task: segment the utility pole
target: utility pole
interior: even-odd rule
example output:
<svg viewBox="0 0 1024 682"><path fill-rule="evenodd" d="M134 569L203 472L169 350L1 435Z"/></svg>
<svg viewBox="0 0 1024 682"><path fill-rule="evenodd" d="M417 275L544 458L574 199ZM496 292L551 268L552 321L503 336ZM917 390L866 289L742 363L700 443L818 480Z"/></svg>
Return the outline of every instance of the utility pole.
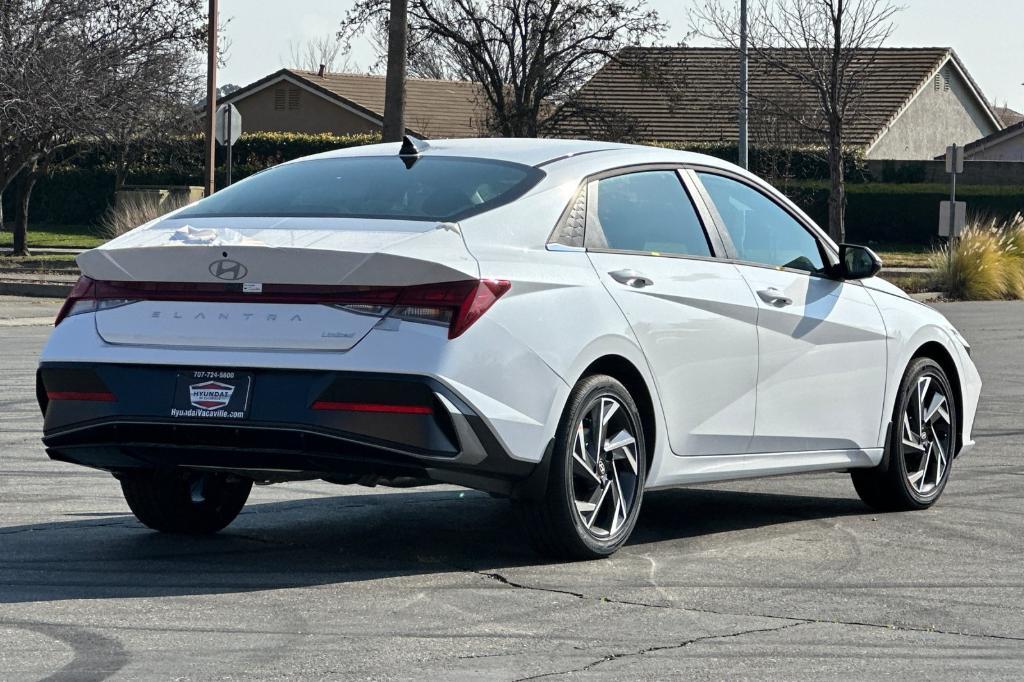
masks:
<svg viewBox="0 0 1024 682"><path fill-rule="evenodd" d="M749 104L748 91L749 59L747 46L748 40L748 25L747 0L740 0L740 63L739 86L739 116L738 147L739 165L745 169L749 169L748 142L748 118Z"/></svg>
<svg viewBox="0 0 1024 682"><path fill-rule="evenodd" d="M382 141L387 142L401 141L405 133L405 121L407 38L407 0L391 0L388 28L388 51L385 102L383 122Z"/></svg>
<svg viewBox="0 0 1024 682"><path fill-rule="evenodd" d="M217 42L218 0L209 0L208 35L207 94L205 128L205 197L213 194L215 190L215 124L217 104L216 72L217 68Z"/></svg>

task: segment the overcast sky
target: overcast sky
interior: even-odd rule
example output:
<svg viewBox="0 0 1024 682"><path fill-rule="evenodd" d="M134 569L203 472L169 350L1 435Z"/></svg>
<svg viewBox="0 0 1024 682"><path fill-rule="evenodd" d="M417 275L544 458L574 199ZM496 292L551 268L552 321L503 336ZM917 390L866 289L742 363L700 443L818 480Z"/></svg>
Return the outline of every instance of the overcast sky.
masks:
<svg viewBox="0 0 1024 682"><path fill-rule="evenodd" d="M896 32L888 44L895 47L953 46L989 99L1000 105L1007 104L1020 112L1024 109L1024 0L902 0L906 9L898 15ZM350 0L221 0L221 15L231 19L227 33L231 43L228 63L219 76L219 82L245 85L286 65L290 41L298 42L334 32L345 11L351 4ZM694 0L647 0L671 26L664 43L675 44L688 32L688 9ZM353 47L352 61L365 71L377 59L369 44L364 40Z"/></svg>

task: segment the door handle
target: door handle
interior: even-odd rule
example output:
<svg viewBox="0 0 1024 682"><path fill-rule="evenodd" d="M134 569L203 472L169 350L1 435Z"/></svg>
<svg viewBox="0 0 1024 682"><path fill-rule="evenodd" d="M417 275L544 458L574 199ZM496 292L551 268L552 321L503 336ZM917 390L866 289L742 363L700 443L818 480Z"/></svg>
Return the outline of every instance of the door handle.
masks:
<svg viewBox="0 0 1024 682"><path fill-rule="evenodd" d="M654 284L653 280L631 269L626 269L622 270L614 271L608 273L614 280L622 284L635 288L643 288Z"/></svg>
<svg viewBox="0 0 1024 682"><path fill-rule="evenodd" d="M769 288L757 291L758 296L765 302L776 307L783 307L791 305L793 302L792 298L785 296L777 289L773 287L769 287Z"/></svg>

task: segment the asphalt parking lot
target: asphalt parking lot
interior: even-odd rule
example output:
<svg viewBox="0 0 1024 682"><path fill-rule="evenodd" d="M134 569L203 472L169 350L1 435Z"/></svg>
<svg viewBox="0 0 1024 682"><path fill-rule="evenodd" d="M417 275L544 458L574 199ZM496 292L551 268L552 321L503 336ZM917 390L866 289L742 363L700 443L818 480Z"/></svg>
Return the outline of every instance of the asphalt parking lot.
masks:
<svg viewBox="0 0 1024 682"><path fill-rule="evenodd" d="M219 536L195 539L159 536L135 522L110 475L48 461L39 442L41 420L34 399L33 370L55 309L53 303L0 298L0 679L187 678L533 679L580 675L614 678L791 678L911 676L917 678L1021 678L1024 642L1024 303L947 304L939 306L968 337L986 383L976 427L978 449L956 464L943 500L928 512L874 515L859 502L846 475L830 474L703 486L649 494L632 542L609 561L547 564L528 550L507 502L449 486L399 491L305 483L256 488L242 516Z"/></svg>

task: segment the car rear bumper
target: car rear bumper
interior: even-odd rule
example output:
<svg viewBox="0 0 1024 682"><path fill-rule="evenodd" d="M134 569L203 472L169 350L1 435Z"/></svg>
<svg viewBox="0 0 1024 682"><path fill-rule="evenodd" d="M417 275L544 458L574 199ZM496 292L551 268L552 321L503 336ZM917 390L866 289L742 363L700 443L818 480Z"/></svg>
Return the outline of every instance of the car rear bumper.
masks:
<svg viewBox="0 0 1024 682"><path fill-rule="evenodd" d="M51 458L120 473L140 468L187 467L243 472L257 480L311 477L345 480L364 475L425 478L517 497L532 485L540 465L512 458L485 420L454 390L431 377L353 372L236 368L253 375L245 418L172 416L180 370L204 369L122 364L42 363L37 374L37 394L44 417L43 442Z"/></svg>

